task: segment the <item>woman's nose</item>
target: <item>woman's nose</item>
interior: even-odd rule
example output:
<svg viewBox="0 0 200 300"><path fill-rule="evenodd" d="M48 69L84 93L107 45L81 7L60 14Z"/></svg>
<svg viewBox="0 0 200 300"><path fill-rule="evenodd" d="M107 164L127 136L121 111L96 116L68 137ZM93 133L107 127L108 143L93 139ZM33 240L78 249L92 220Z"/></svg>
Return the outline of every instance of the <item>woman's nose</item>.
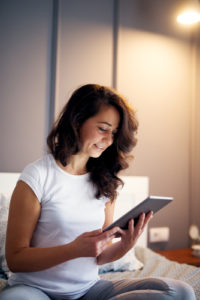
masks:
<svg viewBox="0 0 200 300"><path fill-rule="evenodd" d="M113 136L112 131L111 133L110 131L105 134L107 135L103 137L105 138L107 144L110 145L113 143Z"/></svg>

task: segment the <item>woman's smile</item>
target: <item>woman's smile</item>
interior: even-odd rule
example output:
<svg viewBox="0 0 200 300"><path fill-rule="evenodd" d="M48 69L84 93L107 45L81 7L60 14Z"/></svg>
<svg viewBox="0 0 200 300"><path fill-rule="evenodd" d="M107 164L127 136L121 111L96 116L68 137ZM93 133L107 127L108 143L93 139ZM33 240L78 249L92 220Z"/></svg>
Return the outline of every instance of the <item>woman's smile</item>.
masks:
<svg viewBox="0 0 200 300"><path fill-rule="evenodd" d="M103 151L104 151L105 148L100 146L96 144L94 145L98 150Z"/></svg>

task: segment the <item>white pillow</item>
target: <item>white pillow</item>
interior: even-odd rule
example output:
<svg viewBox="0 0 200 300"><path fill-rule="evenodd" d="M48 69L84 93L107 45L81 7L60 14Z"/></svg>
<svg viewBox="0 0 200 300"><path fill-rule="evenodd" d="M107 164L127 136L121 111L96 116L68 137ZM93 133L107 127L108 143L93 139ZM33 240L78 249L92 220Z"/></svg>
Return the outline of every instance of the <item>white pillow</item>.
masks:
<svg viewBox="0 0 200 300"><path fill-rule="evenodd" d="M8 216L9 206L10 201L10 197L5 196L4 194L0 193L0 267L6 274L8 276L10 275L10 271L9 271L5 257L5 249L6 233Z"/></svg>
<svg viewBox="0 0 200 300"><path fill-rule="evenodd" d="M114 271L114 272L130 271L137 270L143 268L143 263L138 260L135 255L135 251L133 247L132 249L127 252L123 257L117 260L100 266L99 268L99 272L100 274L102 273Z"/></svg>

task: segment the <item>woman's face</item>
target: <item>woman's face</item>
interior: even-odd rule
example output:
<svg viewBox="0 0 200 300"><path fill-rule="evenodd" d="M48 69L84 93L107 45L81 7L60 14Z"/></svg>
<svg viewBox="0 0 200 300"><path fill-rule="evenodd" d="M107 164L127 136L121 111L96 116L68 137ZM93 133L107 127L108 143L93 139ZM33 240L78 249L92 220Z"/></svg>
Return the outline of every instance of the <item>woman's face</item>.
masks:
<svg viewBox="0 0 200 300"><path fill-rule="evenodd" d="M98 113L94 116L86 120L83 124L80 130L80 139L82 147L79 153L86 155L89 159L89 157L98 158L102 153L104 151L113 143L114 135L117 131L120 121L120 117L119 113L115 107L102 105Z"/></svg>

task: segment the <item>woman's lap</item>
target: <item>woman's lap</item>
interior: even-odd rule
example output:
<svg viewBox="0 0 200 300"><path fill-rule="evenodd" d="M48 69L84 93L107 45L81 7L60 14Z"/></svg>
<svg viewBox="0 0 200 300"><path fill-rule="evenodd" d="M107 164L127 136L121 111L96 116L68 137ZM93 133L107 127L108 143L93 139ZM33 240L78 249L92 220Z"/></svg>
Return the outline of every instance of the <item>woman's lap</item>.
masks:
<svg viewBox="0 0 200 300"><path fill-rule="evenodd" d="M138 279L128 280L129 279L111 281L105 280L99 280L85 295L80 298L80 300L127 300L131 299L144 300L154 299L155 300L168 300L172 299L177 300L196 300L193 289L187 284L181 281L174 280L166 278L142 278ZM0 300L53 300L49 296L39 289L25 285L17 285L10 287L6 287L0 294ZM54 299L59 299L55 297Z"/></svg>
<svg viewBox="0 0 200 300"><path fill-rule="evenodd" d="M146 278L142 279L124 280L109 281L105 280L101 280L94 285L80 300L103 300L111 300L118 299L123 300L136 299L147 300L151 299L158 300L156 299L163 300L175 299L178 300L195 300L196 298L193 289L187 284L181 281L169 279L155 278Z"/></svg>

